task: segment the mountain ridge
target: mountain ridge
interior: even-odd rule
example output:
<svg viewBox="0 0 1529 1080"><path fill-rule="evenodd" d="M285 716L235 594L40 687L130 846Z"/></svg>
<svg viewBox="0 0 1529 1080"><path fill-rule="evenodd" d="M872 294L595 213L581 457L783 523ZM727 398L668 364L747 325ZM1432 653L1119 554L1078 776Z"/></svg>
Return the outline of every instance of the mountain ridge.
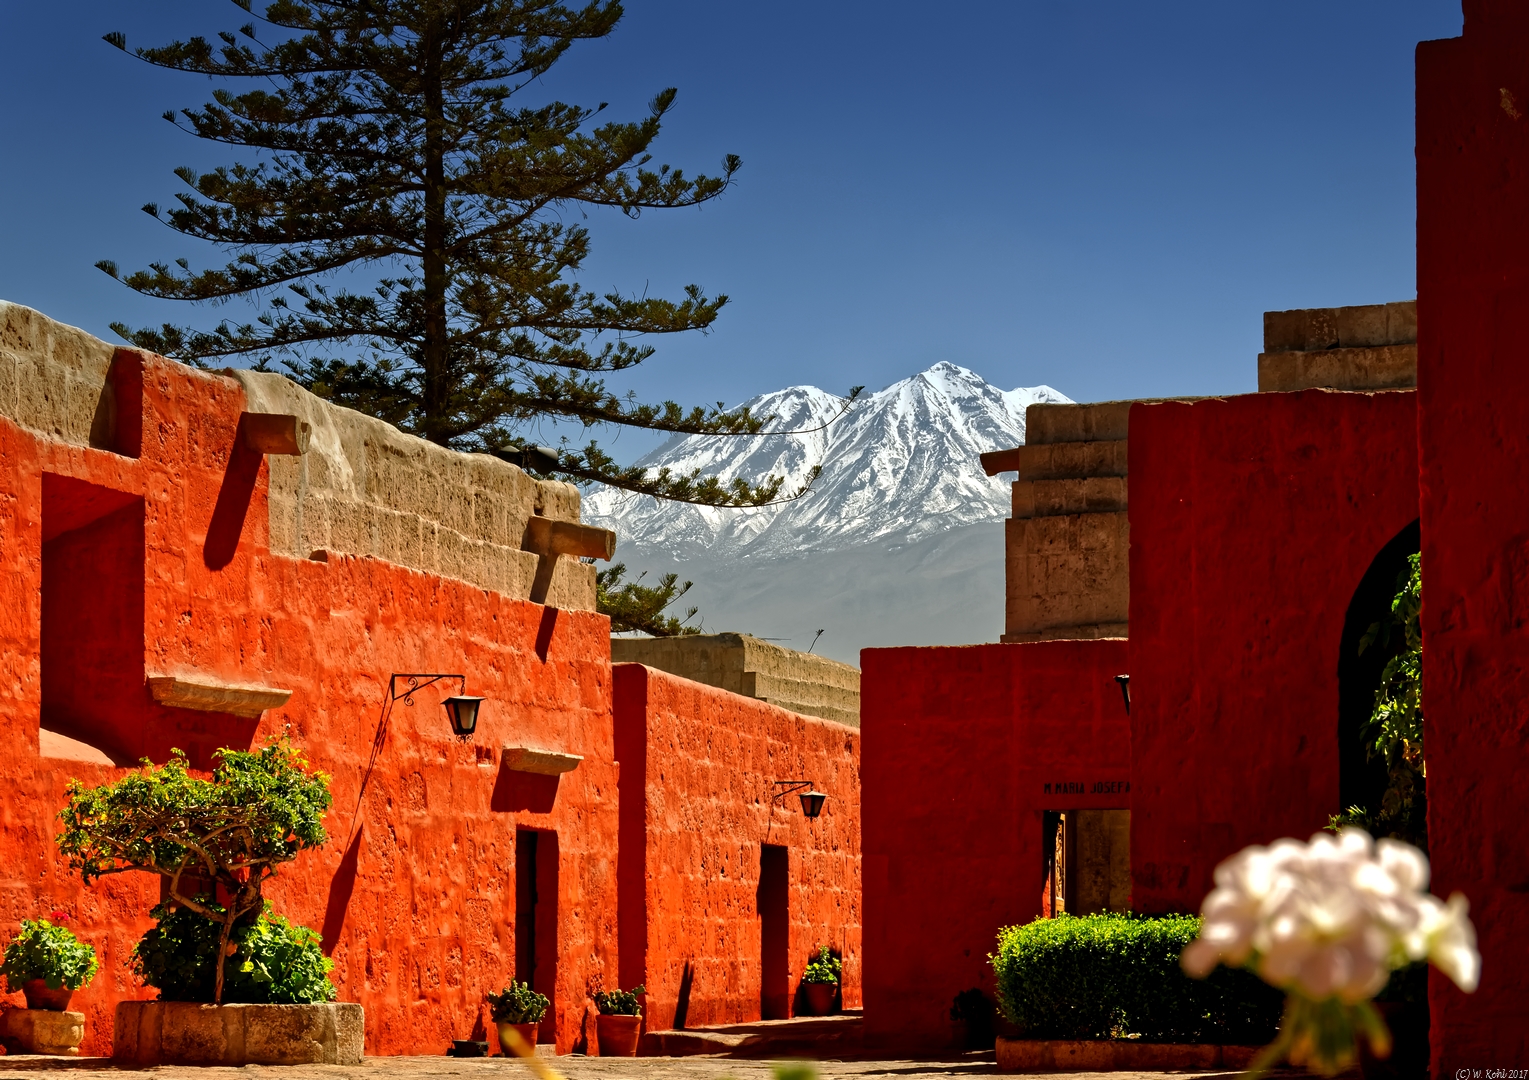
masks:
<svg viewBox="0 0 1529 1080"><path fill-rule="evenodd" d="M823 466L811 492L800 499L762 508L725 509L659 502L649 497L604 488L585 499L584 520L615 529L621 543L666 551L681 559L794 558L814 551L835 551L874 541L916 542L957 527L1007 517L1010 498L1007 482L982 474L978 454L1024 443L1025 409L1030 403L1071 401L1049 385L999 390L965 367L944 361L844 407L844 400L813 386L796 386L760 395L746 403L758 414L774 416L763 435L744 437L681 436L670 440L638 460L638 465L755 481L782 474L786 491L805 484L814 466Z"/></svg>

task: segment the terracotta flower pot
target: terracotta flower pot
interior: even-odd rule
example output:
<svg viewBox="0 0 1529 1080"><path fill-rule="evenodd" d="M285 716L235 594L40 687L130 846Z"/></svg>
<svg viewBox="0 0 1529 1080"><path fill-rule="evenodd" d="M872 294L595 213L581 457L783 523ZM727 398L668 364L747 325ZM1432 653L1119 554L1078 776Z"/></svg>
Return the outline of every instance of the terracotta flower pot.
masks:
<svg viewBox="0 0 1529 1080"><path fill-rule="evenodd" d="M22 991L28 1009L61 1012L66 1011L74 991L66 987L51 990L43 979L34 979L23 982Z"/></svg>
<svg viewBox="0 0 1529 1080"><path fill-rule="evenodd" d="M537 1042L540 1024L536 1023L510 1024L496 1021L499 1043L504 1056L517 1056L518 1052L512 1044L509 1032L514 1031L529 1050L534 1053Z"/></svg>
<svg viewBox="0 0 1529 1080"><path fill-rule="evenodd" d="M837 983L804 983L806 1004L810 1015L818 1017L830 1015L833 1011L833 1003L838 987Z"/></svg>
<svg viewBox="0 0 1529 1080"><path fill-rule="evenodd" d="M641 1017L634 1015L614 1015L600 1014L597 1018L597 1029L599 1056L604 1057L618 1056L635 1058L640 1034Z"/></svg>

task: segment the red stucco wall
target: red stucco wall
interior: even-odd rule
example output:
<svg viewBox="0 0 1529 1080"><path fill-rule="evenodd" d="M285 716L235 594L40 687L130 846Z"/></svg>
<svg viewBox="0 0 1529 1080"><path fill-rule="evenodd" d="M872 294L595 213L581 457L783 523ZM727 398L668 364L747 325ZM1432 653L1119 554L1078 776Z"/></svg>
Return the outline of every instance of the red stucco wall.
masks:
<svg viewBox="0 0 1529 1080"><path fill-rule="evenodd" d="M1378 552L1417 516L1415 394L1409 391L1366 394L1312 391L1183 402L1141 403L1131 406L1129 446L1131 554L1130 652L1133 792L1133 906L1147 912L1198 911L1217 862L1248 844L1314 833L1338 810L1338 648L1350 600Z"/></svg>
<svg viewBox="0 0 1529 1080"><path fill-rule="evenodd" d="M111 1005L123 997L153 995L132 985L124 961L158 895L158 880L132 873L85 888L59 864L51 840L69 776L94 784L121 774L117 769L37 756L44 678L54 678L52 722L115 752L155 755L179 745L204 765L217 745L247 745L288 728L315 765L334 775L329 845L287 867L269 891L279 911L324 933L341 996L367 1008L367 1053L440 1053L449 1039L482 1030L482 994L503 984L514 968L515 828L556 830L561 860L558 877L557 1044L564 1051L583 1044L589 983L615 978L617 779L611 728L608 621L590 612L561 612L372 559L332 556L327 563L273 556L267 548L264 461L229 461L244 397L234 381L125 351L118 358L143 373L141 458L67 446L0 421L0 779L0 937L22 920L61 907L102 954L103 972L76 1000L88 1015L85 1054L109 1050ZM255 725L229 716L154 706L143 683L145 670L291 688L294 696ZM473 744L453 740L435 687L413 707L383 705L393 671L465 671L470 692L488 697ZM513 742L584 754L582 765L555 784L500 770L496 749ZM56 537L107 505L137 521L140 496L142 527L111 519ZM105 600L87 587L93 566L127 586ZM60 559L44 604L42 564L45 540ZM127 494L127 508L89 499L100 487Z"/></svg>
<svg viewBox="0 0 1529 1080"><path fill-rule="evenodd" d="M789 978L793 993L816 945L827 945L843 959L843 1007L861 1005L860 818L860 732L841 724L804 716L636 664L617 664L614 669L616 749L621 765L621 986L646 985L645 1026L651 1031L674 1026L678 1008L687 1027L760 1019L762 930L756 902L763 843L788 848ZM829 797L818 820L806 820L796 795L773 800L774 780L809 779Z"/></svg>
<svg viewBox="0 0 1529 1080"><path fill-rule="evenodd" d="M1481 988L1469 997L1436 973L1430 983L1434 1077L1454 1076L1459 1069L1514 1068L1529 1052L1529 825L1523 793L1529 766L1529 367L1529 8L1508 0L1468 1L1463 38L1420 44L1417 56L1419 401L1421 462L1424 671L1430 843L1436 893L1465 892L1484 958Z"/></svg>
<svg viewBox="0 0 1529 1080"><path fill-rule="evenodd" d="M1130 808L1130 729L1114 676L1125 671L1126 643L1118 639L930 648L869 649L861 651L864 752L865 934L865 1034L869 1046L940 1048L950 1040L949 1010L956 993L975 986L994 993L988 957L998 928L1038 918L1045 875L1042 848L1042 812L1080 808ZM1082 795L1054 793L1063 784L1082 787Z"/></svg>

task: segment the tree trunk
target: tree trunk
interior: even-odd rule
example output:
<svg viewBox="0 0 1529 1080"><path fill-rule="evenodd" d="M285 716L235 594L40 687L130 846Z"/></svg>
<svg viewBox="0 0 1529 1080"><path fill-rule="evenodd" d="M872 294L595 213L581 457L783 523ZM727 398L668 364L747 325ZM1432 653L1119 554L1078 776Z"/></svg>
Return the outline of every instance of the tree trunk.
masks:
<svg viewBox="0 0 1529 1080"><path fill-rule="evenodd" d="M446 245L447 233L446 210L444 89L442 83L442 21L438 9L431 17L421 45L425 119L422 266L423 343L421 365L423 378L420 432L427 440L443 444L450 438L445 425L448 409L448 342Z"/></svg>

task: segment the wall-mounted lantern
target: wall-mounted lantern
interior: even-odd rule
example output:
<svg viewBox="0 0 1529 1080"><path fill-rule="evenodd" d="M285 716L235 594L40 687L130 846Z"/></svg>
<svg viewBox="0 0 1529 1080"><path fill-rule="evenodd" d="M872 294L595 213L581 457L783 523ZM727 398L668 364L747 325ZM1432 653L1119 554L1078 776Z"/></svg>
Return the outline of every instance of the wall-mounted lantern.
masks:
<svg viewBox="0 0 1529 1080"><path fill-rule="evenodd" d="M411 673L393 673L390 682L390 694L393 701L403 700L406 706L413 707L413 695L418 691L442 679L457 679L460 684L460 693L445 699L442 704L446 709L453 733L457 737L464 740L470 740L475 732L480 705L486 698L465 695L465 674ZM404 687L399 686L400 679L404 681Z"/></svg>
<svg viewBox="0 0 1529 1080"><path fill-rule="evenodd" d="M804 816L810 820L818 817L828 796L824 793L815 790L811 780L781 780L773 782L777 786L784 786L784 790L775 793L772 799L784 799L792 793L798 793Z"/></svg>
<svg viewBox="0 0 1529 1080"><path fill-rule="evenodd" d="M1130 676L1127 674L1122 674L1114 677L1118 685L1122 694L1126 715L1130 715L1131 705L1129 686Z"/></svg>

